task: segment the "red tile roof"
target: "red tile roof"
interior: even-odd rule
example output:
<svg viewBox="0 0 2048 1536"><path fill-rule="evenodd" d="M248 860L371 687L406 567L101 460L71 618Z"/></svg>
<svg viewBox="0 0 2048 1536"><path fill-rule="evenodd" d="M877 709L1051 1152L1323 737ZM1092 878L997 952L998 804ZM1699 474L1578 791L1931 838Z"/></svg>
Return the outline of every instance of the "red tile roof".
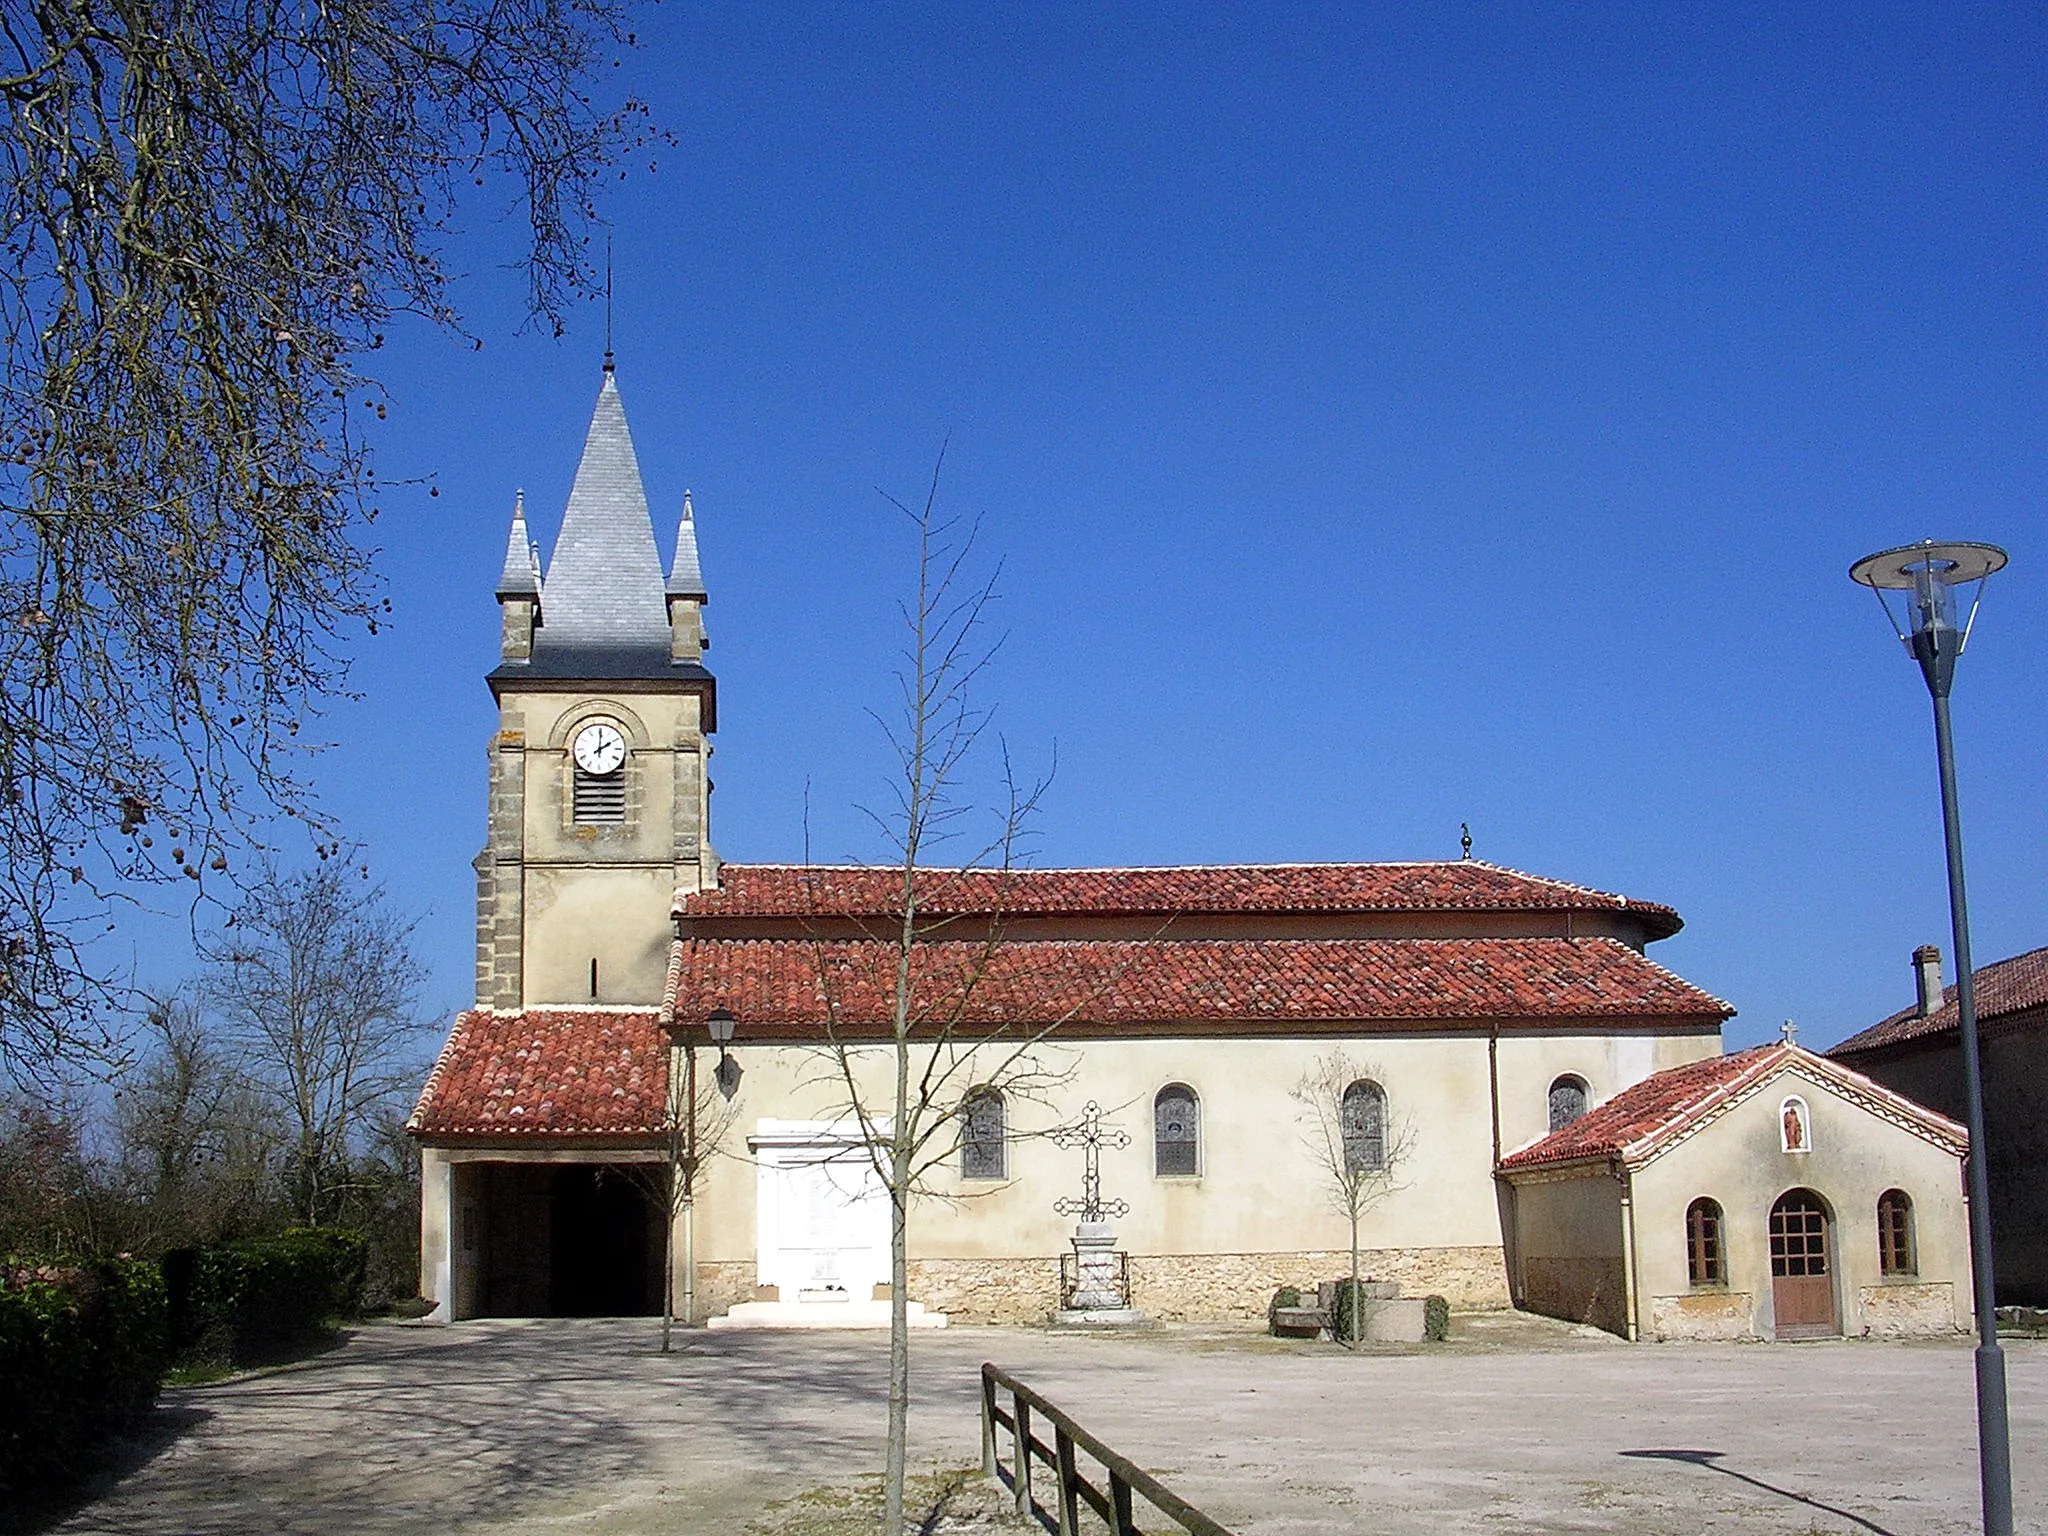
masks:
<svg viewBox="0 0 2048 1536"><path fill-rule="evenodd" d="M2048 946L1976 970L1974 974L1976 1010L1981 1028L1993 1026L2000 1020L2032 1010L2048 1008ZM1943 1005L1930 1015L1920 1016L1915 1008L1907 1008L1833 1046L1828 1055L1841 1059L1928 1037L1957 1033L1960 1024L1954 986L1945 988Z"/></svg>
<svg viewBox="0 0 2048 1536"><path fill-rule="evenodd" d="M935 941L916 946L918 1012L923 1019L954 1015L964 1004L971 1019L1033 1025L1072 1021L1078 1026L1512 1019L1686 1018L1717 1024L1734 1010L1618 941L1601 938L1374 939L1042 941L987 948L972 942ZM843 1024L869 1027L887 1022L893 995L894 947L854 940L684 940L675 946L664 1013L692 1020L721 1005L736 1014L740 1026L813 1026L825 1016L828 993Z"/></svg>
<svg viewBox="0 0 2048 1536"><path fill-rule="evenodd" d="M1602 1158L1635 1161L1647 1156L1673 1136L1740 1098L1746 1091L1794 1065L1864 1101L1882 1105L1960 1151L1967 1141L1962 1127L1848 1069L1800 1047L1780 1042L1678 1066L1652 1075L1592 1109L1571 1124L1501 1159L1504 1171Z"/></svg>
<svg viewBox="0 0 2048 1536"><path fill-rule="evenodd" d="M644 1139L661 1128L667 1085L667 1040L652 1011L545 1009L505 1016L482 1009L461 1014L432 1071L408 1127L426 1137L520 1134L571 1137Z"/></svg>
<svg viewBox="0 0 2048 1536"><path fill-rule="evenodd" d="M935 916L958 913L1183 915L1192 913L1561 910L1625 911L1640 916L1650 937L1666 937L1683 925L1674 909L1474 861L1400 863L991 870L926 869L920 872L920 905ZM679 896L677 910L689 917L886 915L900 898L901 871L873 866L724 865L719 887Z"/></svg>

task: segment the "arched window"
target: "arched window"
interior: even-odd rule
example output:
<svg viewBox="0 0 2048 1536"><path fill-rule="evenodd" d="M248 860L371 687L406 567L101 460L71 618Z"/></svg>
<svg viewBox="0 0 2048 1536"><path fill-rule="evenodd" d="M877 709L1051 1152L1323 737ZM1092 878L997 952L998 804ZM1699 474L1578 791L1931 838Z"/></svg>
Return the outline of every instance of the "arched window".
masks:
<svg viewBox="0 0 2048 1536"><path fill-rule="evenodd" d="M1686 1211L1686 1239L1689 1283L1695 1287L1727 1285L1728 1277L1724 1243L1722 1209L1714 1200L1703 1197L1693 1201Z"/></svg>
<svg viewBox="0 0 2048 1536"><path fill-rule="evenodd" d="M1007 1176L1006 1151L1006 1112L1003 1096L994 1088L982 1087L971 1090L964 1098L959 1113L960 1123L961 1174L965 1178L1000 1179Z"/></svg>
<svg viewBox="0 0 2048 1536"><path fill-rule="evenodd" d="M1549 1129L1554 1132L1567 1126L1585 1114L1588 1107L1588 1086L1582 1078L1570 1074L1558 1077L1550 1086L1548 1097Z"/></svg>
<svg viewBox="0 0 2048 1536"><path fill-rule="evenodd" d="M1155 1171L1158 1176L1189 1176L1199 1173L1199 1105L1193 1090L1182 1084L1171 1084L1160 1090L1155 1099Z"/></svg>
<svg viewBox="0 0 2048 1536"><path fill-rule="evenodd" d="M1881 1196L1877 1205L1877 1220L1881 1273L1888 1276L1917 1276L1917 1256L1911 1198L1902 1190L1890 1189Z"/></svg>
<svg viewBox="0 0 2048 1536"><path fill-rule="evenodd" d="M1341 1130L1347 1171L1352 1173L1381 1171L1387 1160L1386 1131L1386 1097L1379 1085L1367 1080L1357 1080L1346 1086L1341 1101Z"/></svg>

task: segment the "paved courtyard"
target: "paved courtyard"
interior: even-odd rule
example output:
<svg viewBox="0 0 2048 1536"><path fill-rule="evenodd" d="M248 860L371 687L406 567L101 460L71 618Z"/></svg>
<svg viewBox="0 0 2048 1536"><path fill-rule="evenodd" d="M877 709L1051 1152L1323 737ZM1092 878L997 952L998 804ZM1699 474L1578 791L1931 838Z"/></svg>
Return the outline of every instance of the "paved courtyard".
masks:
<svg viewBox="0 0 2048 1536"><path fill-rule="evenodd" d="M975 1385L983 1358L1005 1365L1225 1524L1242 1533L1387 1532L1867 1533L1920 1536L1972 1530L1977 1502L1968 1343L1637 1346L1526 1318L1459 1319L1461 1338L1438 1349L1361 1355L1250 1336L1171 1331L1130 1338L1056 1337L1039 1331L963 1329L916 1335L913 1458L928 1466L978 1461ZM741 1533L783 1499L857 1479L880 1461L887 1343L885 1334L690 1333L664 1358L652 1321L600 1320L366 1326L335 1352L273 1374L166 1393L156 1432L136 1448L123 1475L53 1529L138 1536L262 1533ZM2021 1530L2048 1528L2048 1344L2019 1340L2009 1353Z"/></svg>

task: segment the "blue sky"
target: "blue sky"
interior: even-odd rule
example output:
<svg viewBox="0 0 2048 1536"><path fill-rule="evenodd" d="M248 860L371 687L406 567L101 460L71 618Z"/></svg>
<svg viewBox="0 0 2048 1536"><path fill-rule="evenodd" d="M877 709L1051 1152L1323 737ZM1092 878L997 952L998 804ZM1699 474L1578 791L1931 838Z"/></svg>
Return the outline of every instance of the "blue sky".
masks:
<svg viewBox="0 0 2048 1536"><path fill-rule="evenodd" d="M1788 1015L1824 1044L1906 1003L1912 946L1948 942L1929 710L1918 676L1845 568L1867 551L1932 535L2007 545L1955 697L1979 962L2048 942L2040 657L2048 640L2048 538L2042 498L2048 26L2039 8L1535 7L724 7L664 4L617 72L679 137L614 189L617 368L666 555L684 488L695 492L721 698L713 841L733 861L801 857L805 792L819 858L879 853L855 806L881 800L889 764L864 707L885 699L911 549L876 487L915 497L949 440L943 503L980 523L1007 637L983 694L1021 763L1059 762L1033 856L1043 864L1455 857L1463 821L1481 858L1676 905L1688 923L1655 957L1739 1007L1730 1043L1763 1039ZM437 1006L467 1002L497 617L491 595L515 487L551 541L599 380L603 316L590 305L562 341L517 332L520 285L501 265L517 236L479 204L451 252L482 348L412 333L381 355L393 402L381 467L440 485L387 497L380 532L397 622L364 649L319 782L396 897L418 911Z"/></svg>

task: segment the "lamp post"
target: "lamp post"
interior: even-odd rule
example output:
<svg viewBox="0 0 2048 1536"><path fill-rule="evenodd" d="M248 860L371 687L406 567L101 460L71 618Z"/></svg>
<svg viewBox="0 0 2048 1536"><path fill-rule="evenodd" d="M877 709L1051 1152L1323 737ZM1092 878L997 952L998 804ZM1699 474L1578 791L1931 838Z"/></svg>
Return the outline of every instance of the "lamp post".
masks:
<svg viewBox="0 0 2048 1536"><path fill-rule="evenodd" d="M695 1325L697 1269L694 1240L694 1185L698 1164L696 1044L679 1020L671 1026L672 1052L678 1046L683 1057L682 1088L682 1154L674 1160L681 1166L671 1168L671 1180L679 1182L683 1256L683 1320L686 1327ZM724 1097L729 1100L736 1094L742 1073L738 1063L727 1050L734 1037L736 1020L730 1011L721 1007L710 1010L705 1019L707 1032L721 1054L714 1078ZM672 1098L677 1077L672 1053L670 1082Z"/></svg>
<svg viewBox="0 0 2048 1536"><path fill-rule="evenodd" d="M1896 633L1921 667L1933 704L1957 980L1956 991L1969 1147L1968 1161L1969 1230L1979 1344L1975 1352L1983 1526L1987 1536L2011 1536L2013 1529L2009 1433L2004 1359L1997 1340L1982 1087L1961 836L1949 704L1955 662L1966 647L1986 579L2008 563L2004 550L1985 544L1928 542L1871 554L1851 567L1850 576L1876 593ZM1973 584L1968 614L1958 627L1958 591ZM1899 593L1901 613L1894 613L1889 593Z"/></svg>

